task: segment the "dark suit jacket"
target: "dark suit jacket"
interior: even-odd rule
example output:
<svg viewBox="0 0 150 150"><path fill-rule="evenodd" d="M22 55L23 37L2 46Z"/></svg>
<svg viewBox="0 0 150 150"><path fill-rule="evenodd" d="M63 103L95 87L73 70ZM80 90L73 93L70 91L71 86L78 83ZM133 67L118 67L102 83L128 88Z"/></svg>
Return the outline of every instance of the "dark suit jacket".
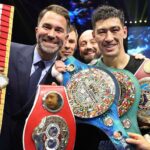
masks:
<svg viewBox="0 0 150 150"><path fill-rule="evenodd" d="M9 84L7 88L7 90L5 102L4 115L3 120L2 129L0 137L0 149L5 150L22 150L22 136L24 124L32 106L34 100L36 89L35 90L34 94L28 100L27 97L28 86L30 74L32 62L33 54L35 46L24 45L22 44L12 43L10 53L9 68L8 72ZM57 82L51 75L51 67L50 69L44 78L41 82L41 84L49 84L53 82Z"/></svg>

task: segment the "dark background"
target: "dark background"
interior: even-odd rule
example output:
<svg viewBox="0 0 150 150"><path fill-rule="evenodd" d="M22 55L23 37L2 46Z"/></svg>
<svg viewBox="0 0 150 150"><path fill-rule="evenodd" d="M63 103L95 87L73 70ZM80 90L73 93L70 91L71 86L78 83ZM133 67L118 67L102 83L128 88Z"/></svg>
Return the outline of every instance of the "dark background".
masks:
<svg viewBox="0 0 150 150"><path fill-rule="evenodd" d="M123 10L125 13L126 21L127 21L126 25L129 27L130 26L146 26L150 25L150 0L69 0L18 0L0 0L0 3L7 4L15 6L14 21L13 26L12 37L12 41L27 44L34 44L35 42L35 28L37 21L37 17L40 11L45 7L50 4L58 4L63 6L69 10L70 11L72 23L76 26L77 29L79 34L85 30L91 28L91 19L90 17L92 12L96 7L101 5L104 4L108 4L116 7ZM142 23L129 23L130 21L134 22L135 20L140 21L138 20L142 20ZM147 22L143 23L144 20L147 20Z"/></svg>

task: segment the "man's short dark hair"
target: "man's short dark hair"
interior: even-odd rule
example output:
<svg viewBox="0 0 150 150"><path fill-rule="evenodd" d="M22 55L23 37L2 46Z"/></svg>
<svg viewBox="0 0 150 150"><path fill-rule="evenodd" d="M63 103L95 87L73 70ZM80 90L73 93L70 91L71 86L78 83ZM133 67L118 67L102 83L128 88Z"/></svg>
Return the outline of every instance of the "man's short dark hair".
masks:
<svg viewBox="0 0 150 150"><path fill-rule="evenodd" d="M112 6L106 5L104 5L99 7L93 12L92 17L92 25L94 30L97 21L101 20L105 20L111 18L119 18L123 26L124 24L124 15L123 11L120 10Z"/></svg>
<svg viewBox="0 0 150 150"><path fill-rule="evenodd" d="M70 31L68 32L70 32L74 31L76 35L77 39L78 37L78 33L76 27L74 25L70 25Z"/></svg>
<svg viewBox="0 0 150 150"><path fill-rule="evenodd" d="M45 14L49 11L51 11L62 16L66 19L67 25L67 30L69 33L70 27L70 20L69 13L67 9L59 5L50 5L48 6L40 12L40 13L38 17L38 25L39 23Z"/></svg>

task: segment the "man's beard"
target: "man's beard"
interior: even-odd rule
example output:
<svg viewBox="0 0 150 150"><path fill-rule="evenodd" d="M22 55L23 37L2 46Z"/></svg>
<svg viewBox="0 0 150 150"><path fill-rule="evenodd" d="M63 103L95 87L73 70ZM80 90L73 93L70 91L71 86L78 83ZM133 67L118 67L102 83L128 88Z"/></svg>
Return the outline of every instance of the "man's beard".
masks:
<svg viewBox="0 0 150 150"><path fill-rule="evenodd" d="M82 57L86 63L90 63L94 58L95 60L95 56L82 56Z"/></svg>
<svg viewBox="0 0 150 150"><path fill-rule="evenodd" d="M56 48L52 48L48 47L43 44L43 36L41 37L39 37L38 42L38 46L40 50L41 48L42 52L44 52L46 54L55 54L61 49L63 45L63 41L59 41L57 44ZM52 40L49 40L50 43ZM48 38L47 36L46 38ZM48 40L47 39L47 41L48 41Z"/></svg>
<svg viewBox="0 0 150 150"><path fill-rule="evenodd" d="M99 51L97 51L94 47L93 51L95 52L94 55L88 55L88 50L84 51L82 55L81 54L81 58L87 63L90 63L91 61L100 57L101 55Z"/></svg>

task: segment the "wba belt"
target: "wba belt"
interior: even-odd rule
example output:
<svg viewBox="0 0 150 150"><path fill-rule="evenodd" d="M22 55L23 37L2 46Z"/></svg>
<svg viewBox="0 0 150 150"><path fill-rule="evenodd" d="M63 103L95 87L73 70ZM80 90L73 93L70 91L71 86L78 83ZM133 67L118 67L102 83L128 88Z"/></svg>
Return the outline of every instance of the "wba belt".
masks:
<svg viewBox="0 0 150 150"><path fill-rule="evenodd" d="M60 149L73 150L74 146L75 139L76 133L76 129L75 120L67 98L65 87L61 86L55 86L39 85L34 104L30 113L26 121L23 134L23 144L24 150L45 150L45 149L49 150Z"/></svg>
<svg viewBox="0 0 150 150"><path fill-rule="evenodd" d="M66 66L73 66L71 70L72 71L68 71L63 74L64 80L63 84L65 85L67 90L69 101L70 104L73 110L74 114L77 118L77 121L80 123L90 124L104 131L113 143L118 150L133 149L134 149L131 145L127 144L125 140L128 136L119 118L117 110L117 104L120 94L120 93L119 85L114 75L109 71L103 68L98 68L89 66L80 62L73 57L69 57L65 62Z"/></svg>
<svg viewBox="0 0 150 150"><path fill-rule="evenodd" d="M139 106L138 116L139 124L141 129L150 129L150 60L148 59L144 61L136 72L135 75L139 81L142 92L141 100Z"/></svg>

